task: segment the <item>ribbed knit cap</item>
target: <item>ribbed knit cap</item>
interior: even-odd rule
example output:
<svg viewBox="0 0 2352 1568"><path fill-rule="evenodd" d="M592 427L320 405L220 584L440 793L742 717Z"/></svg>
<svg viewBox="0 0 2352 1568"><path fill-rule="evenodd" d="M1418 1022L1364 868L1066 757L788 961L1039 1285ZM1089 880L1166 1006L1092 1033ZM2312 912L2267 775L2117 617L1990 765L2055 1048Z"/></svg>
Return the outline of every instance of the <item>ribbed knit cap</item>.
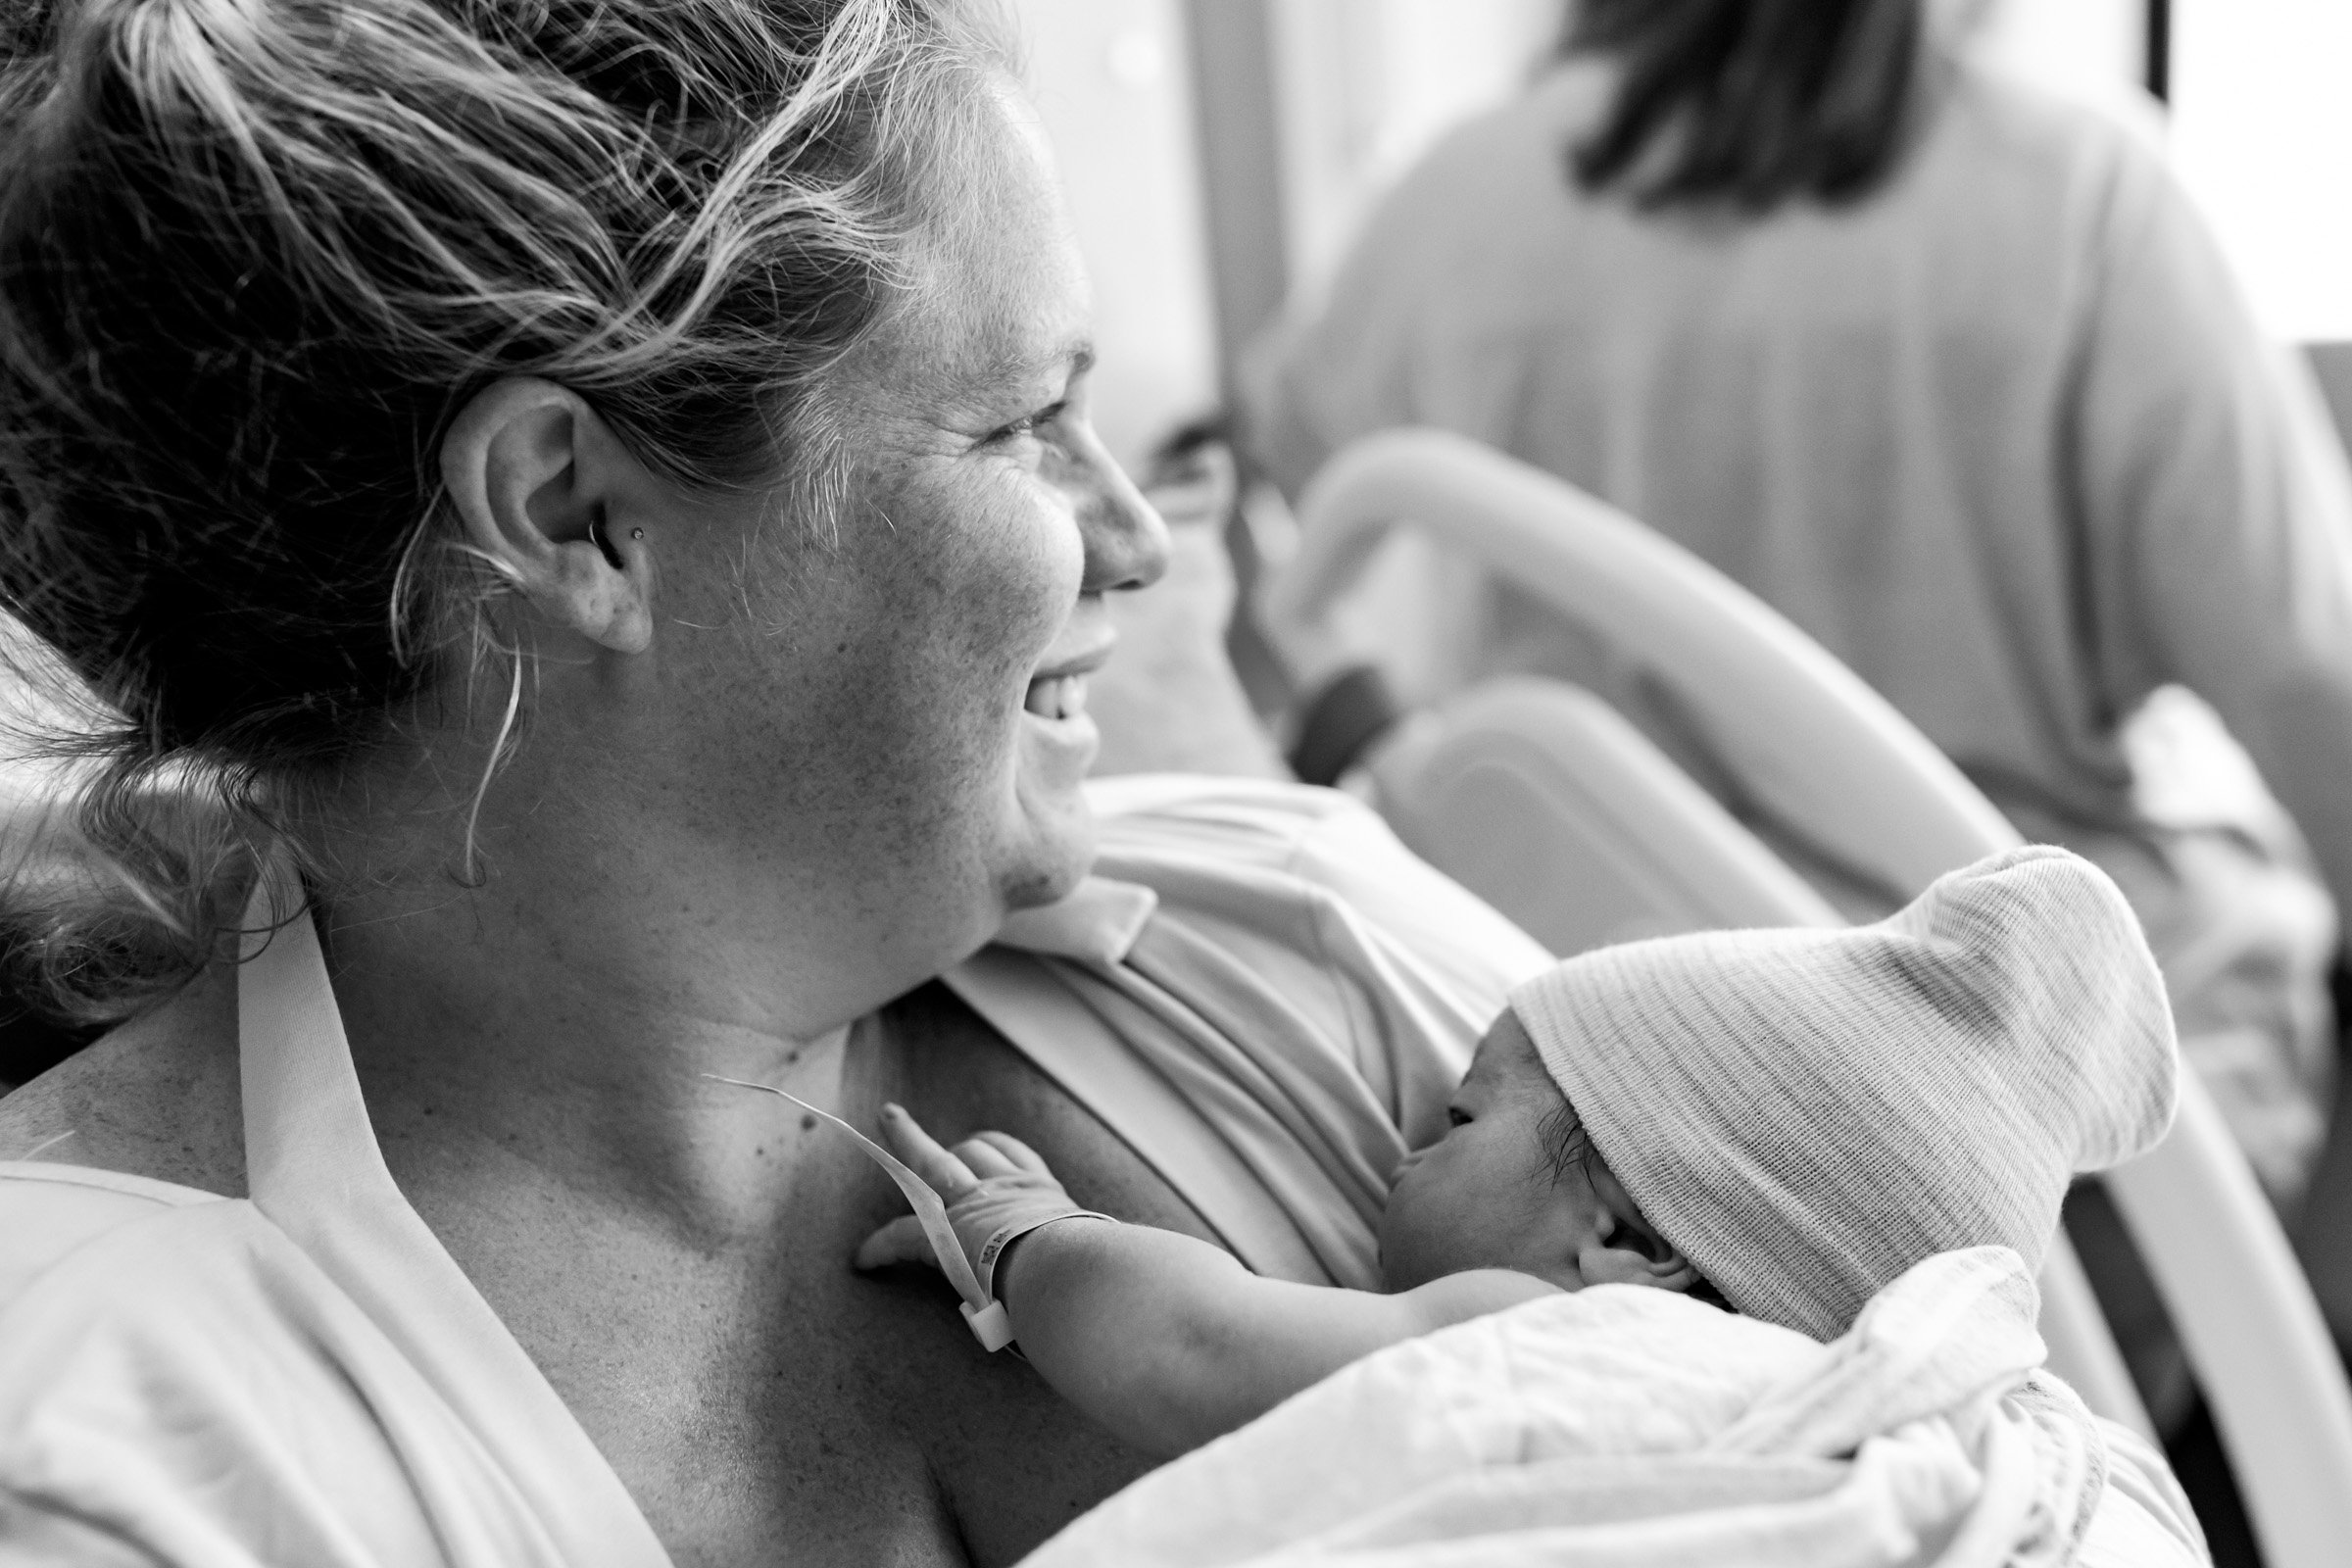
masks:
<svg viewBox="0 0 2352 1568"><path fill-rule="evenodd" d="M1513 991L1510 1003L1601 1155L1642 1212L1742 1312L1828 1340L1843 1332L1875 1292L1932 1253L2002 1244L2038 1270L2070 1176L2124 1161L2164 1135L2176 1105L2176 1042L2162 980L2132 911L2105 874L2061 849L2018 848L1942 877L1897 914L1861 928L1709 932L1629 944L1574 956Z"/></svg>

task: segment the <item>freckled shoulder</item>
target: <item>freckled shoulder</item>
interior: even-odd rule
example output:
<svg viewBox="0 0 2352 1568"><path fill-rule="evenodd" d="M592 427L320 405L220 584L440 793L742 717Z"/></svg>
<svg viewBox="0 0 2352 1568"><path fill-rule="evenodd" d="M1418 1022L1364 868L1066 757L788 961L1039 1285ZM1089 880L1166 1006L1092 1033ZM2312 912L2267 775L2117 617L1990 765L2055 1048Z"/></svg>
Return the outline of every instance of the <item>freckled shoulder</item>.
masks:
<svg viewBox="0 0 2352 1568"><path fill-rule="evenodd" d="M1107 1126L941 984L934 981L895 1003L860 1027L879 1029L886 1044L876 1054L888 1079L874 1098L898 1100L949 1144L984 1128L1007 1132L1039 1151L1077 1201L1121 1219L1179 1232L1223 1245L1198 1211Z"/></svg>
<svg viewBox="0 0 2352 1568"><path fill-rule="evenodd" d="M230 1197L244 1196L245 1180L234 971L218 965L172 999L113 1031L0 1101L0 1159L41 1157L137 1175Z"/></svg>

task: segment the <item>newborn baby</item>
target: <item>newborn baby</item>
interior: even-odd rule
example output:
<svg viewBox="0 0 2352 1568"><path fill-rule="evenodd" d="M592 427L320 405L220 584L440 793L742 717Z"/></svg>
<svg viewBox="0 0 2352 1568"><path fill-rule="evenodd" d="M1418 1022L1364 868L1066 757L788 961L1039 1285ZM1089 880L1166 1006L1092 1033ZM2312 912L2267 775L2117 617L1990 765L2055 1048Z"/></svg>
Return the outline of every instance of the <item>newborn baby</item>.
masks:
<svg viewBox="0 0 2352 1568"><path fill-rule="evenodd" d="M982 1291L1001 1298L1021 1350L1059 1393L1129 1443L1161 1456L1190 1451L1382 1347L1558 1292L1620 1284L1684 1292L1826 1341L1842 1334L1872 1296L1923 1259L1959 1249L2007 1246L2037 1269L2070 1177L2128 1159L2163 1135L2175 1101L2175 1045L2162 983L2132 911L2105 875L2063 850L2015 850L1947 876L1888 920L1858 928L1700 933L1605 949L1571 958L1521 987L1478 1048L1443 1139L1406 1158L1381 1226L1385 1295L1261 1279L1213 1245L1082 1211L1025 1145L989 1131L945 1150L897 1106L884 1107L884 1138L940 1196ZM868 1237L858 1266L936 1258L911 1215Z"/></svg>

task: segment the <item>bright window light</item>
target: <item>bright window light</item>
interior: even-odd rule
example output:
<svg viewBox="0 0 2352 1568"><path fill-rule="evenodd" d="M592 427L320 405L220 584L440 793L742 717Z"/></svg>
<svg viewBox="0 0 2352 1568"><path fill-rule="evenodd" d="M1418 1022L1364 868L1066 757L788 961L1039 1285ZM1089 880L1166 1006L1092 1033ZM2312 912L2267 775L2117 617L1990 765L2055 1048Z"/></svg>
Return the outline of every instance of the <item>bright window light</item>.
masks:
<svg viewBox="0 0 2352 1568"><path fill-rule="evenodd" d="M2267 327L2281 338L2304 341L2352 341L2352 92L2345 79L2352 63L2352 4L2345 0L2174 0L2170 144L2180 174L2209 212Z"/></svg>

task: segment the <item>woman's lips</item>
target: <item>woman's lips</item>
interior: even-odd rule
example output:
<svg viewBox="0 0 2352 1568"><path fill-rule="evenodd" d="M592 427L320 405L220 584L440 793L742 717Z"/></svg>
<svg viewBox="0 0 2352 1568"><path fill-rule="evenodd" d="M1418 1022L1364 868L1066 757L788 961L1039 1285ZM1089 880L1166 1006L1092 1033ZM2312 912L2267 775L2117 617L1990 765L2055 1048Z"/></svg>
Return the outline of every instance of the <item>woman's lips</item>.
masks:
<svg viewBox="0 0 2352 1568"><path fill-rule="evenodd" d="M1084 672L1035 677L1027 688L1023 705L1025 711L1038 716L1060 720L1072 719L1085 714L1089 680Z"/></svg>
<svg viewBox="0 0 2352 1568"><path fill-rule="evenodd" d="M1051 720L1076 720L1086 715L1089 676L1107 662L1116 639L1105 626L1087 639L1080 652L1043 661L1027 684L1022 707L1028 714Z"/></svg>

